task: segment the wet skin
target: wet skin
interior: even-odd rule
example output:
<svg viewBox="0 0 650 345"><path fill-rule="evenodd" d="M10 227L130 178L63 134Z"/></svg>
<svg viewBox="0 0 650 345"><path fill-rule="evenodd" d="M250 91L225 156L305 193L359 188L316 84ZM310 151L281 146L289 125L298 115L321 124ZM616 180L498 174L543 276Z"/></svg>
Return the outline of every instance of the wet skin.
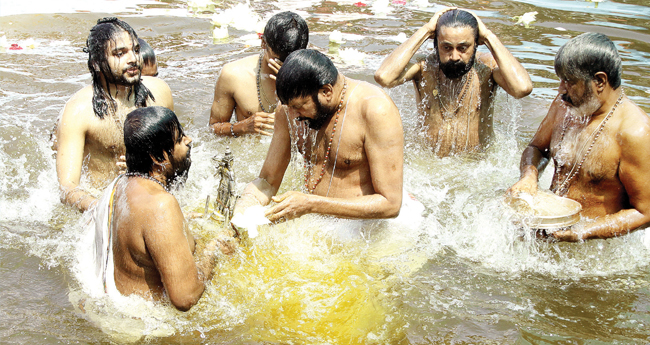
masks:
<svg viewBox="0 0 650 345"><path fill-rule="evenodd" d="M531 142L523 152L520 169L522 178L507 191L512 194L524 193L535 194L539 175L551 157L557 167L551 185L552 190L558 188L566 178L574 164L578 164L585 156L581 148L594 144L577 175L570 182L565 196L580 202L583 207L582 216L587 219L567 230L553 233L555 239L567 241L576 241L597 238L607 238L627 234L650 222L650 121L645 113L625 96L612 114L595 142L592 135L598 129L600 124L614 106L622 92L622 87L614 90L608 85L606 73L598 72L596 79L588 82L590 86L583 81L561 81L559 92ZM571 111L591 97L597 100L597 109L594 113L580 116Z"/></svg>
<svg viewBox="0 0 650 345"><path fill-rule="evenodd" d="M268 154L259 177L247 186L236 206L235 213L243 212L246 207L257 204L266 205L273 201L277 203L265 213L271 221L285 220L296 218L308 213L324 214L347 218L389 218L397 216L401 206L402 188L403 140L401 123L398 110L390 98L380 89L367 83L347 78L348 85L336 132L332 137L332 130L335 123L335 116L331 117L315 135L304 135L309 132L307 124L297 118L313 119L317 117L317 107L312 97L293 99L278 109L273 137ZM313 194L291 191L275 197L291 157L292 145L296 145L306 160L313 163L308 175L309 188L314 188ZM317 99L325 109L336 109L341 98L344 76L340 75L334 86L327 84L319 91ZM320 183L315 184L320 175L328 144L333 139L331 151ZM296 142L292 142L292 138L302 138ZM332 175L334 163L337 167Z"/></svg>
<svg viewBox="0 0 650 345"><path fill-rule="evenodd" d="M436 154L443 156L461 152L478 150L487 144L492 132L492 102L496 85L500 86L509 94L517 98L524 97L532 91L532 84L527 72L492 32L488 30L478 16L479 44L485 44L492 54L477 54L474 67L466 76L455 79L447 79L440 69L438 62L461 61L469 63L476 49L474 33L470 27L437 27L438 18L450 8L436 13L429 22L417 31L386 58L375 74L375 79L381 86L394 87L411 80L415 87L418 110L423 117L429 143ZM423 43L434 35L438 35L438 43L439 61L435 53L415 63L409 62ZM464 87L467 87L466 95L459 105L458 101ZM443 116L446 109L459 109L451 112L451 116ZM465 86L466 79L473 75L471 81ZM436 97L440 91L440 101Z"/></svg>
<svg viewBox="0 0 650 345"><path fill-rule="evenodd" d="M156 300L162 299L165 293L176 308L182 311L188 310L197 303L212 275L212 271L216 262L215 258L217 246L224 252L230 252L231 239L224 237L208 242L200 253L195 253L195 240L187 228L184 217L176 198L156 182L140 177L124 177L119 182L115 197L116 201L113 226L111 230L114 234L113 248L114 276L116 287L124 295L135 294ZM173 169L173 162L188 161L192 138L185 136L175 146L171 158L165 153L165 161L155 163L150 175L165 185L169 183L169 177L179 173Z"/></svg>
<svg viewBox="0 0 650 345"><path fill-rule="evenodd" d="M54 148L57 152L56 164L62 202L74 206L83 211L90 207L97 199L86 190L79 187L82 174L82 168L86 166L91 187L100 189L107 185L119 172L118 162L125 153L122 130L123 123L127 114L136 108L133 94L127 99L131 86L113 83L104 81L102 86L111 93L117 104L116 112L110 112L101 119L94 113L92 103L93 92L91 84L77 92L66 104L58 121ZM130 83L142 82L154 95L155 101L148 100L146 105L161 105L173 110L171 91L165 82L157 78L149 77L140 77L141 58L138 44L133 45L133 41L127 32L121 31L113 41L109 41L106 52L110 68L109 73L116 79L120 79Z"/></svg>
<svg viewBox="0 0 650 345"><path fill-rule="evenodd" d="M232 136L230 120L234 109L236 116L236 122L232 127L232 131L235 135L254 134L272 135L274 120L274 113L267 113L260 108L257 93L257 70L260 56L256 54L224 65L215 85L214 98L211 110L209 125L216 135ZM275 82L275 76L282 64L278 57L263 40L262 45L263 52L260 76L260 97L266 111L277 104Z"/></svg>

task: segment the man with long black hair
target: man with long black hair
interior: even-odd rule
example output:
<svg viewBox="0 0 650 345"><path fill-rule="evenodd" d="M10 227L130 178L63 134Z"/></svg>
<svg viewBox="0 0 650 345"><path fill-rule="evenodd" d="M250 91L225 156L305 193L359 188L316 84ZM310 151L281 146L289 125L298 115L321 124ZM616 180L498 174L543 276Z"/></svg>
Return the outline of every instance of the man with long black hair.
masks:
<svg viewBox="0 0 650 345"><path fill-rule="evenodd" d="M66 104L57 123L55 149L57 150L56 165L62 202L74 206L83 211L89 208L97 199L85 188L80 187L82 171L87 171L89 187L101 189L116 176L119 170L117 163L121 160L125 150L123 139L123 123L127 113L137 108L153 105L158 105L173 109L171 91L165 81L152 77L141 77L142 59L137 35L127 23L116 18L102 18L91 30L84 50L89 54L88 65L92 79L92 84L77 92Z"/></svg>
<svg viewBox="0 0 650 345"><path fill-rule="evenodd" d="M135 109L126 118L124 129L127 172L114 180L105 192L94 210L93 225L88 231L94 231L95 275L109 296L116 294L130 295L135 294L153 300L168 299L179 310L186 311L197 303L212 275L218 248L225 252L231 251L232 238L227 233L206 243L205 247L195 251L195 239L186 227L185 220L177 199L168 191L187 178L191 163L191 139L185 133L174 112L167 108L158 106Z"/></svg>
<svg viewBox="0 0 650 345"><path fill-rule="evenodd" d="M440 156L480 150L487 145L492 132L492 104L497 86L502 87L507 93L516 98L526 97L532 90L532 84L528 73L500 41L495 34L490 31L477 16L467 11L451 8L436 13L431 20L417 31L386 58L375 74L375 80L384 87L394 87L411 80L415 87L418 111L424 119L426 137L435 153ZM414 62L410 61L420 48L429 38L433 38L435 49L433 53ZM491 53L477 53L478 46L484 43Z"/></svg>
<svg viewBox="0 0 650 345"><path fill-rule="evenodd" d="M282 63L290 53L296 50L306 48L309 40L309 29L304 19L295 13L287 11L276 14L270 18L266 25L262 36L261 53L234 61L224 65L218 78L215 87L214 96L209 123L210 128L216 135L236 137L245 134L253 134L272 135L275 108L277 104L275 77ZM234 122L230 122L234 111L235 115Z"/></svg>

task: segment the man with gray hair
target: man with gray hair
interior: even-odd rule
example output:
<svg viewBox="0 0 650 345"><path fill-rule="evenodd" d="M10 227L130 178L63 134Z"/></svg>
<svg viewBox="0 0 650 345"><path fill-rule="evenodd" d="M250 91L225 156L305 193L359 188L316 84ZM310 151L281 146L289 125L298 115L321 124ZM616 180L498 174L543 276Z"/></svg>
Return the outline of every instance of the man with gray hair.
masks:
<svg viewBox="0 0 650 345"><path fill-rule="evenodd" d="M606 35L594 33L585 33L568 41L558 52L555 59L555 70L560 79L559 92L533 139L523 153L520 166L521 179L508 190L513 196L522 193L536 194L539 175L551 157L556 165L551 185L551 191L582 203L583 221L569 228L548 235L558 240L567 241L578 241L596 238L608 238L627 234L650 222L650 120L645 112L626 97L621 82L621 60L614 44Z"/></svg>

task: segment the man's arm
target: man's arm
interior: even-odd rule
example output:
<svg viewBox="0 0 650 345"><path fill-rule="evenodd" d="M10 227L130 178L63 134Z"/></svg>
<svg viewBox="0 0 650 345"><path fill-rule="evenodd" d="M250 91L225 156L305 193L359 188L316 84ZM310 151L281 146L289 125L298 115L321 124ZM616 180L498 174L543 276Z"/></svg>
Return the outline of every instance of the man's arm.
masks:
<svg viewBox="0 0 650 345"><path fill-rule="evenodd" d="M77 99L77 94L66 105L59 121L56 138L57 142L56 167L62 203L76 207L83 212L96 202L96 198L91 195L83 189L79 187L84 156L85 140L88 124L83 120L82 115L84 112L83 106Z"/></svg>
<svg viewBox="0 0 650 345"><path fill-rule="evenodd" d="M554 127L557 120L560 109L560 96L557 96L551 105L548 113L541 123L535 135L529 144L523 152L520 164L520 180L508 189L506 193L515 196L521 193L525 193L535 195L537 191L539 174L543 171L550 159L550 145Z"/></svg>
<svg viewBox="0 0 650 345"><path fill-rule="evenodd" d="M414 64L409 62L426 40L434 35L439 17L445 12L454 8L450 8L438 12L433 16L429 22L415 32L408 40L404 42L389 55L382 63L380 67L375 73L375 81L381 86L391 88L402 84L415 78L418 78L421 72L421 68L419 63Z"/></svg>
<svg viewBox="0 0 650 345"><path fill-rule="evenodd" d="M244 120L231 124L230 120L236 105L236 101L234 95L234 91L238 83L238 75L235 67L228 64L223 67L215 86L214 96L209 123L210 128L216 135L225 136L237 136L245 134L254 134L273 135L268 130L273 129L274 117L274 113L257 112Z"/></svg>
<svg viewBox="0 0 650 345"><path fill-rule="evenodd" d="M470 11L474 15L478 22L479 32L479 44L485 44L492 54L497 66L493 70L493 77L497 84L503 88L507 93L516 98L521 98L530 94L533 87L529 74L525 69L499 40L497 36L486 27L479 17Z"/></svg>
<svg viewBox="0 0 650 345"><path fill-rule="evenodd" d="M279 106L276 112L278 116L275 122L274 134L264 163L260 173L259 177L247 185L241 197L237 202L233 214L242 213L248 206L259 205L266 205L271 201L271 197L276 194L281 184L285 172L291 158L291 144L289 130L288 117L285 111L285 106Z"/></svg>
<svg viewBox="0 0 650 345"><path fill-rule="evenodd" d="M595 221L575 226L567 231L557 232L552 235L558 239L568 241L575 241L599 238L609 238L627 234L650 222L650 128L647 119L640 121L629 121L627 128L620 133L621 156L618 173L620 180L628 197L631 208L620 210L619 212L602 217L598 217Z"/></svg>
<svg viewBox="0 0 650 345"><path fill-rule="evenodd" d="M371 219L396 217L399 213L401 207L403 176L403 135L399 111L386 94L369 97L363 110L365 123L365 137L364 148L367 158L375 194L349 198L334 198L312 195L296 192L289 192L272 199L279 204L266 211L267 218L272 221L295 218L308 213L326 214L346 218L360 218Z"/></svg>
<svg viewBox="0 0 650 345"><path fill-rule="evenodd" d="M216 263L215 256L215 243L209 243L199 257L197 266L184 231L184 217L176 199L171 195L162 193L156 199L156 203L148 214L149 220L142 223L150 225L144 232L144 240L148 251L159 273L164 287L173 305L181 311L186 311L196 304L204 291L205 285L212 277L212 271Z"/></svg>

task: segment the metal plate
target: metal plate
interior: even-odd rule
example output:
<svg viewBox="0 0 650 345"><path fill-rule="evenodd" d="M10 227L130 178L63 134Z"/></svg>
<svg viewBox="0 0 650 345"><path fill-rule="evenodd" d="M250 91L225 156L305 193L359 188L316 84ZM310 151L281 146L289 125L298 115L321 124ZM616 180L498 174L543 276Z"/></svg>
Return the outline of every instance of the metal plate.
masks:
<svg viewBox="0 0 650 345"><path fill-rule="evenodd" d="M580 214L582 207L580 203L574 200L568 198L560 197L548 191L539 191L535 196L525 195L516 198L512 197L506 197L505 204L511 207L517 214L515 221L527 227L535 229L558 229L576 224L581 219Z"/></svg>

